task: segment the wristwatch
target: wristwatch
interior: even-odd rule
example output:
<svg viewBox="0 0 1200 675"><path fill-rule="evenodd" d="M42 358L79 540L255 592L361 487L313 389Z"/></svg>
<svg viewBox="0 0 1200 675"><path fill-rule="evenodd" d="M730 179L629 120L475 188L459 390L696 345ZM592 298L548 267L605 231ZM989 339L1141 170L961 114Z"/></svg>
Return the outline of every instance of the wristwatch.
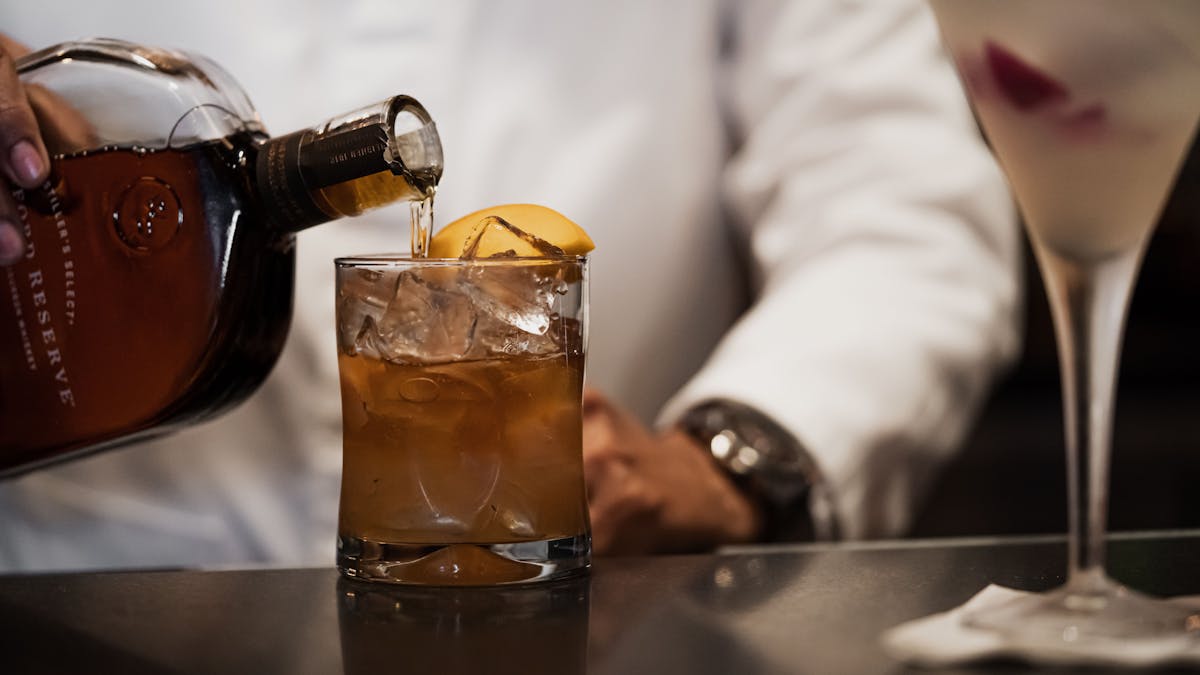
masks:
<svg viewBox="0 0 1200 675"><path fill-rule="evenodd" d="M717 399L704 402L690 409L680 422L683 430L707 448L720 467L727 472L737 486L762 506L765 521L764 538L769 541L795 541L800 540L833 541L839 538L836 512L827 484L809 453L794 436L765 414L733 400Z"/></svg>

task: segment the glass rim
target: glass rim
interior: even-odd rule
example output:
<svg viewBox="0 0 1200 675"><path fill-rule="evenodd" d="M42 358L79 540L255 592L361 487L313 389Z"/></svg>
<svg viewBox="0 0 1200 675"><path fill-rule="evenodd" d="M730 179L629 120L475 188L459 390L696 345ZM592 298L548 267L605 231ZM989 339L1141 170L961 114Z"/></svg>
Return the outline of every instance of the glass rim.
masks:
<svg viewBox="0 0 1200 675"><path fill-rule="evenodd" d="M493 258L436 258L414 257L409 254L400 254L378 254L343 256L333 259L337 268L361 268L365 267L386 268L394 268L420 266L439 267L494 266L574 263L579 264L587 262L589 256L571 254L544 256L520 256Z"/></svg>

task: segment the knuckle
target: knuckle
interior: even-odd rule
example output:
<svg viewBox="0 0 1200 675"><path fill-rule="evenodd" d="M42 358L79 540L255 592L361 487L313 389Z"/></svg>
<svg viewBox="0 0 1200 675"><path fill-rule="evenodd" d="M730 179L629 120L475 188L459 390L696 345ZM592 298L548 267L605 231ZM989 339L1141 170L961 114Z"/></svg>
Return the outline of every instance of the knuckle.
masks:
<svg viewBox="0 0 1200 675"><path fill-rule="evenodd" d="M589 458L594 462L609 464L618 462L623 459L623 454L617 445L610 443L601 443L589 447L585 452L585 459Z"/></svg>
<svg viewBox="0 0 1200 675"><path fill-rule="evenodd" d="M663 507L663 499L660 491L646 481L638 479L627 481L625 487L622 501L629 510L640 515L652 515L661 511Z"/></svg>
<svg viewBox="0 0 1200 675"><path fill-rule="evenodd" d="M12 137L15 133L23 135L35 133L37 128L36 120L25 91L10 62L4 63L0 58L0 135Z"/></svg>
<svg viewBox="0 0 1200 675"><path fill-rule="evenodd" d="M0 125L7 127L17 126L22 127L32 125L33 121L32 113L23 98L13 98L0 91Z"/></svg>

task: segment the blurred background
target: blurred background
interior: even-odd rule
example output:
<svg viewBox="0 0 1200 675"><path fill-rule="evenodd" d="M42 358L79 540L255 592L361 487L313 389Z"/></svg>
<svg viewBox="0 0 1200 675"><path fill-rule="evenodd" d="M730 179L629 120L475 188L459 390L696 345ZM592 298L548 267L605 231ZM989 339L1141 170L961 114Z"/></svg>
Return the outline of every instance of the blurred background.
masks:
<svg viewBox="0 0 1200 675"><path fill-rule="evenodd" d="M1200 445L1200 273L1200 143L1194 143L1148 249L1130 307L1116 398L1109 524L1110 530L1200 528ZM911 533L917 537L1062 532L1067 528L1066 471L1059 372L1049 307L1033 255L1026 240L1024 352L1015 367L999 382L962 451L942 474Z"/></svg>

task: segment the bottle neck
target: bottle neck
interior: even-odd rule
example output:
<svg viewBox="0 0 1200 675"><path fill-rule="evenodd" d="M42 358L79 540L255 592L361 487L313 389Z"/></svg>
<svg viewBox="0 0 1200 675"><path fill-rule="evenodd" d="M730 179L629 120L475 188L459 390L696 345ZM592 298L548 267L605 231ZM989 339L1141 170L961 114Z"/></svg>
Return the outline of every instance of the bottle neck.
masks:
<svg viewBox="0 0 1200 675"><path fill-rule="evenodd" d="M300 145L304 136L309 131L305 130L268 140L260 146L255 163L255 178L263 204L265 216L275 226L283 230L294 232L332 220L338 216L322 209L304 179L300 158Z"/></svg>
<svg viewBox="0 0 1200 675"><path fill-rule="evenodd" d="M255 162L255 177L267 219L282 230L294 232L341 217L358 215L368 210L402 200L417 201L431 197L441 174L441 146L435 127L420 104L407 97L400 96L331 121L321 126L270 139L260 145Z"/></svg>

